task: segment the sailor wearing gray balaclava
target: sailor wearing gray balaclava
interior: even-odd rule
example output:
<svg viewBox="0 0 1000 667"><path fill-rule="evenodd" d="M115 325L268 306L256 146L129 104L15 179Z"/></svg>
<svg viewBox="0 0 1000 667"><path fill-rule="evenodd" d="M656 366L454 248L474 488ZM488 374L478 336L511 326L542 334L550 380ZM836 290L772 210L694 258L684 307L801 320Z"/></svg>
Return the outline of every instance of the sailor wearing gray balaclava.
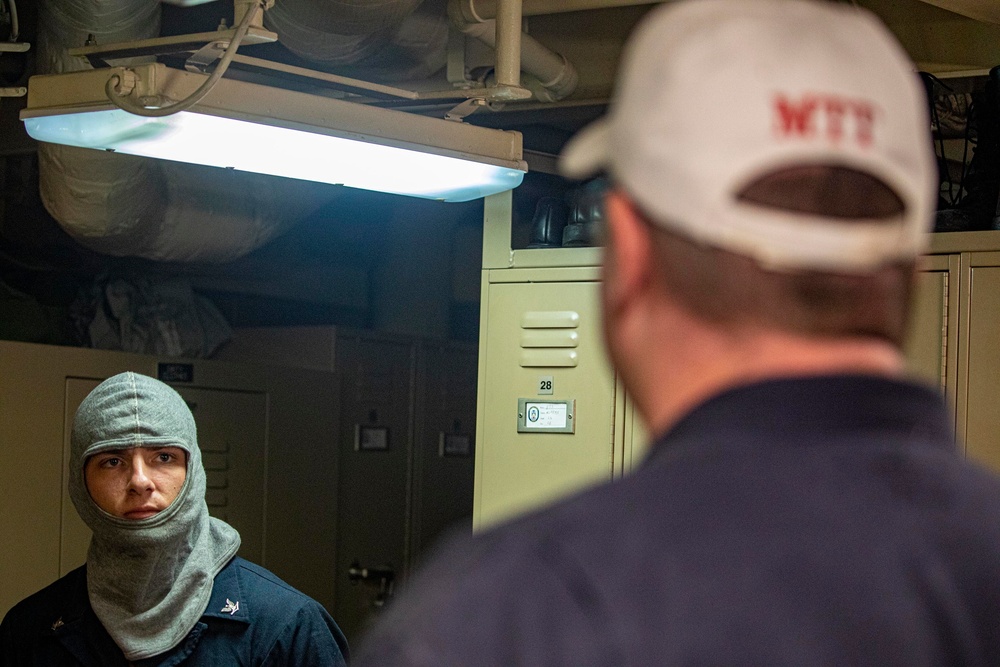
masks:
<svg viewBox="0 0 1000 667"><path fill-rule="evenodd" d="M288 586L272 573L235 556L241 541L236 529L209 515L205 497L206 480L192 414L181 396L164 383L129 371L108 379L92 391L78 408L72 432L68 489L78 513L93 532L86 564L13 608L0 627L0 664L127 664L137 661L153 664L302 664L343 665L347 654L346 639L321 605Z"/></svg>
<svg viewBox="0 0 1000 667"><path fill-rule="evenodd" d="M227 524L209 516L205 496L206 483L192 413L177 392L161 382L133 373L123 373L99 385L79 406L72 434L69 486L69 494L79 514L94 533L87 556L89 598L96 614L130 661L157 655L177 645L194 626L208 603L214 577L235 554L241 542L238 532ZM100 508L91 497L84 479L84 464L89 458L107 450L175 446L187 453L187 474L182 487L170 506L149 517L136 520L117 517Z"/></svg>

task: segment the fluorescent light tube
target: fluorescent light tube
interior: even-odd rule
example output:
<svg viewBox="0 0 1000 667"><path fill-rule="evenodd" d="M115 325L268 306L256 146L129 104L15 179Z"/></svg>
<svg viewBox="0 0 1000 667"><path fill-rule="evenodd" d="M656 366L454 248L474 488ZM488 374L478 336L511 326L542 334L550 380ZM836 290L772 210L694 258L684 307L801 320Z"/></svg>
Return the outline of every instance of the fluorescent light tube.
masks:
<svg viewBox="0 0 1000 667"><path fill-rule="evenodd" d="M203 101L189 110L158 118L136 116L111 105L103 94L103 83L113 70L96 70L33 78L29 83L29 102L21 117L30 136L42 141L281 176L451 202L467 201L515 188L520 184L527 167L521 159L520 135L268 87L223 79ZM161 84L153 94L174 99L183 98L184 88L199 84L205 75L166 69L163 65L149 65L140 77L150 89L153 81ZM95 93L89 83L100 87L101 94Z"/></svg>

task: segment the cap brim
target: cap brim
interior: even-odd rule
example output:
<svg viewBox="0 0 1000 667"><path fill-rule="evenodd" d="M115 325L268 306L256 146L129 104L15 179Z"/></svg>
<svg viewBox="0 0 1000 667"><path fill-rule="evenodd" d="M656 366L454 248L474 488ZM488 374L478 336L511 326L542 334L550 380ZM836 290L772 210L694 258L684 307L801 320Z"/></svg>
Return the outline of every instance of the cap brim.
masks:
<svg viewBox="0 0 1000 667"><path fill-rule="evenodd" d="M592 123L572 137L560 155L558 166L562 175L568 178L577 179L584 179L595 175L606 167L609 155L610 137L610 124L603 118Z"/></svg>

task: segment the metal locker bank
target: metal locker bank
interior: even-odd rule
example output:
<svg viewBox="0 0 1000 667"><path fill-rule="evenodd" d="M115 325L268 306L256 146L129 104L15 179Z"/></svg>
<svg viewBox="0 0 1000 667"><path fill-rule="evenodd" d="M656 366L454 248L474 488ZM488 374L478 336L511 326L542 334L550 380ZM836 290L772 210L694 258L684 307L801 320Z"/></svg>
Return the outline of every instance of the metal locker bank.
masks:
<svg viewBox="0 0 1000 667"><path fill-rule="evenodd" d="M336 371L339 396L339 422L331 445L337 450L339 477L330 484L337 496L338 518L335 526L337 554L328 571L335 584L335 601L330 611L350 641L356 638L372 614L377 614L391 599L420 558L441 534L451 529L471 531L475 439L476 345L459 341L438 340L330 326L236 328L231 342L219 354L230 360L265 360L283 365Z"/></svg>
<svg viewBox="0 0 1000 667"><path fill-rule="evenodd" d="M640 463L648 443L643 427L603 352L599 313L600 247L529 248L518 245L512 224L514 200L509 192L488 197L485 207L476 473L474 521L478 530L544 504L586 485L616 480ZM943 389L954 411L956 434L970 455L1000 471L1000 413L996 399L1000 366L1000 231L936 233L920 266L906 352L913 374Z"/></svg>

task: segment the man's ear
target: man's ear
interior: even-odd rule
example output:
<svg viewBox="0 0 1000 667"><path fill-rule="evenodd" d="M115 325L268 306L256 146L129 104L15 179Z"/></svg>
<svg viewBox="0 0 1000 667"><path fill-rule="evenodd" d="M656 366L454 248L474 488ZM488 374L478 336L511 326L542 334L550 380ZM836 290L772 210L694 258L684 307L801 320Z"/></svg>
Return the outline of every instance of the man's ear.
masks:
<svg viewBox="0 0 1000 667"><path fill-rule="evenodd" d="M648 225L628 195L619 189L612 189L605 197L605 220L607 239L605 250L603 286L604 291L605 307L618 315L651 285L652 253L652 241Z"/></svg>

